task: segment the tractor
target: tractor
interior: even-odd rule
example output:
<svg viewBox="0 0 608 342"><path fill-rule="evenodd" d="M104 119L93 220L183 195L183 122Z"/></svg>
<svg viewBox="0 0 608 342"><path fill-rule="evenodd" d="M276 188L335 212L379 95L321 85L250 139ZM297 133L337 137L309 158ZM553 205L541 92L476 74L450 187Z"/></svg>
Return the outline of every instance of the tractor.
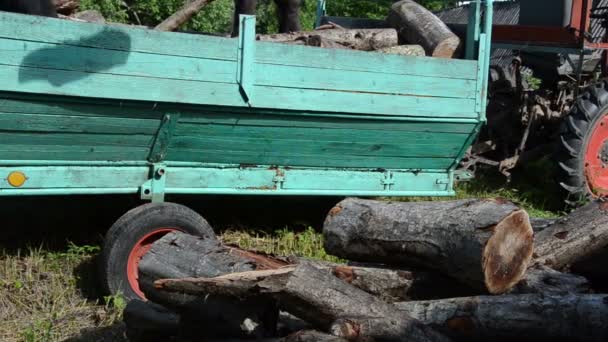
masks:
<svg viewBox="0 0 608 342"><path fill-rule="evenodd" d="M556 170L555 177L567 204L574 205L589 198L603 198L608 196L608 61L606 53L608 42L606 31L608 20L608 0L521 0L494 2L492 49L488 95L487 122L476 142L467 152L459 167L474 174L482 166L496 168L509 179L514 168L549 155ZM470 5L464 5L442 10L436 13L452 30L464 38Z"/></svg>

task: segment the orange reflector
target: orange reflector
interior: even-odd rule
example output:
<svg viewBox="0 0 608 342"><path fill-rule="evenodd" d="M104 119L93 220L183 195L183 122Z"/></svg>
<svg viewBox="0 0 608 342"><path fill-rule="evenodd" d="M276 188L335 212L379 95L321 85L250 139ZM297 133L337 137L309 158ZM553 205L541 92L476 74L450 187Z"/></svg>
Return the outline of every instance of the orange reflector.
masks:
<svg viewBox="0 0 608 342"><path fill-rule="evenodd" d="M20 187L24 184L27 179L25 174L22 172L18 171L14 171L9 174L7 180L10 185L14 187Z"/></svg>

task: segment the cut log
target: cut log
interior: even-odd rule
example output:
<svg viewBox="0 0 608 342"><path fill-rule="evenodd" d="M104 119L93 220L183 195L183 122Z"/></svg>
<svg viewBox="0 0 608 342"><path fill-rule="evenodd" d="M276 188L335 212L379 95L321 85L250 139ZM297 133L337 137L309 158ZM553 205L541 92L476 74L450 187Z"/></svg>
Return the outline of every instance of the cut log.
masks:
<svg viewBox="0 0 608 342"><path fill-rule="evenodd" d="M93 23L104 24L106 23L106 19L104 17L99 11L95 10L87 10L85 11L79 12L72 15L72 19L73 18L84 21Z"/></svg>
<svg viewBox="0 0 608 342"><path fill-rule="evenodd" d="M290 258L289 261L294 263L306 263L319 269L330 270L333 275L385 301L390 302L412 300L433 299L475 295L477 293L447 277L435 272L431 272L393 267L387 265L350 262L346 265L300 258Z"/></svg>
<svg viewBox="0 0 608 342"><path fill-rule="evenodd" d="M591 286L588 280L584 277L578 275L567 273L563 273L541 265L535 265L527 269L525 277L509 292L513 294L529 294L538 293L556 295L589 293L591 290Z"/></svg>
<svg viewBox="0 0 608 342"><path fill-rule="evenodd" d="M270 296L278 301L283 309L303 319L319 329L326 331L330 330L334 322L344 318L355 318L372 322L365 329L360 331L357 337L376 339L386 341L446 341L444 337L405 315L400 314L393 305L385 302L333 276L330 271L318 269L305 263L295 266L289 266L274 270L254 271L231 274L214 278L165 279L154 282L158 289L205 296L211 294L233 297L241 299L262 296Z"/></svg>
<svg viewBox="0 0 608 342"><path fill-rule="evenodd" d="M264 337L275 333L278 310L275 304L264 299L257 298L241 301L211 295L204 298L156 291L153 284L156 279L176 277L213 277L234 272L283 267L286 263L277 259L224 246L216 239L205 239L178 232L173 232L156 241L139 263L139 284L148 299L178 312L187 324L181 324L190 327L192 331L183 333L194 336L202 332L207 336L226 336L238 338L255 336Z"/></svg>
<svg viewBox="0 0 608 342"><path fill-rule="evenodd" d="M587 256L597 252L608 245L608 203L603 203L598 201L594 201L583 206L575 210L565 217L559 220L554 224L537 233L534 239L535 243L534 258L533 262L551 267L555 269L563 269Z"/></svg>
<svg viewBox="0 0 608 342"><path fill-rule="evenodd" d="M286 33L263 35L257 35L257 40L269 42L287 43L291 43L304 40L305 41L311 37L316 36L327 41L331 41L351 49L367 51L376 50L398 45L398 39L397 30L390 29L330 29L302 32Z"/></svg>
<svg viewBox="0 0 608 342"><path fill-rule="evenodd" d="M405 313L435 328L456 339L492 341L499 339L509 340L525 338L526 341L608 341L608 295L579 295L554 296L540 295L515 295L468 297L431 301L397 303L396 306Z"/></svg>
<svg viewBox="0 0 608 342"><path fill-rule="evenodd" d="M570 268L571 272L581 275L590 280L592 284L592 288L596 291L602 293L608 293L608 268L605 266L608 265L608 246L598 252L589 255L572 264Z"/></svg>
<svg viewBox="0 0 608 342"><path fill-rule="evenodd" d="M80 4L80 0L54 0L56 9L57 12L64 15L69 15L75 12L79 9Z"/></svg>
<svg viewBox="0 0 608 342"><path fill-rule="evenodd" d="M451 58L455 58L459 56L461 48L461 39L451 31L440 19L427 9L412 0L403 0L393 4L386 20L391 27L397 29L402 40L410 44L418 44L424 47L427 55L435 57Z"/></svg>
<svg viewBox="0 0 608 342"><path fill-rule="evenodd" d="M165 31L174 31L182 25L189 20L195 15L204 7L214 0L188 0L182 8L159 24L155 28L156 30Z"/></svg>
<svg viewBox="0 0 608 342"><path fill-rule="evenodd" d="M331 210L324 223L325 248L328 253L351 260L386 263L413 267L420 266L436 270L470 285L477 290L497 294L506 292L521 280L532 256L533 244L533 233L527 212L504 200L480 199L434 202L404 202L398 203L350 198L341 202Z"/></svg>
<svg viewBox="0 0 608 342"><path fill-rule="evenodd" d="M425 51L423 47L419 45L399 45L397 46L390 47L377 50L379 52L389 54L393 54L405 56L426 56Z"/></svg>

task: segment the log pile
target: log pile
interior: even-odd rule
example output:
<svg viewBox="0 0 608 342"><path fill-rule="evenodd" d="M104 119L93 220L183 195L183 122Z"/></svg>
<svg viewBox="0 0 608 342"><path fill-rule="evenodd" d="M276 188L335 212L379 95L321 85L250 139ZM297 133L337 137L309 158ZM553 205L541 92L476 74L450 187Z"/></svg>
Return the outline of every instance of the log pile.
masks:
<svg viewBox="0 0 608 342"><path fill-rule="evenodd" d="M571 270L581 262L591 268L587 260L597 258L608 245L608 204L592 202L557 220L531 220L525 210L508 201L500 199L474 199L434 202L390 202L348 198L339 203L328 213L323 229L327 253L351 260L346 265L290 256L265 255L223 244L216 238L203 239L175 231L154 243L139 265L139 283L148 301L130 301L124 313L128 336L133 342L163 339L217 341L256 339L264 341L454 341L511 340L515 338L526 341L608 341L608 294L597 293L606 285L591 282ZM605 269L601 263L594 268Z"/></svg>
<svg viewBox="0 0 608 342"><path fill-rule="evenodd" d="M392 5L384 21L368 21L378 23L378 28L370 24L363 28L356 28L348 29L332 23L321 26L312 31L261 35L257 35L257 40L261 41L336 49L350 49L408 56L429 56L447 58L459 58L462 48L460 39L436 16L431 12L412 0L402 0ZM175 31L214 0L193 0L185 2L182 8L154 28L163 31ZM80 11L80 0L56 0L56 6L60 17L69 20L99 23L107 23L102 14L96 11Z"/></svg>

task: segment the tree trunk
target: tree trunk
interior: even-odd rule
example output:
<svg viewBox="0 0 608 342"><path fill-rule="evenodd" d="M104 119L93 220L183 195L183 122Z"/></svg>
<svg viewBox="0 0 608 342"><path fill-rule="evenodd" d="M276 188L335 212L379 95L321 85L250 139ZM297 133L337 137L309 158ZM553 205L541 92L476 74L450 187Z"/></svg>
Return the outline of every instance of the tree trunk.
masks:
<svg viewBox="0 0 608 342"><path fill-rule="evenodd" d="M594 201L579 208L550 226L537 233L534 240L535 245L534 256L534 263L545 265L557 269L561 269L565 268L586 256L597 252L608 245L608 203L603 203L598 201Z"/></svg>
<svg viewBox="0 0 608 342"><path fill-rule="evenodd" d="M333 322L345 318L365 319L373 323L360 331L358 337L377 339L387 341L446 341L444 337L405 315L401 315L395 307L339 279L326 270L320 270L306 263L295 266L289 266L274 270L255 271L231 274L214 278L168 279L156 281L157 289L204 296L211 294L242 299L246 298L270 296L278 301L283 309L301 318L324 331L331 330Z"/></svg>
<svg viewBox="0 0 608 342"><path fill-rule="evenodd" d="M186 2L182 8L159 24L155 28L156 30L165 31L174 31L182 25L189 20L195 15L204 7L214 0L191 0Z"/></svg>
<svg viewBox="0 0 608 342"><path fill-rule="evenodd" d="M203 298L159 291L154 288L154 281L161 278L212 277L242 271L277 268L286 265L284 261L224 246L219 241L212 239L204 239L179 232L172 232L155 242L150 250L141 260L139 266L139 284L148 299L178 312L192 331L185 334L194 335L203 333L207 336L220 336L243 337L272 335L275 331L278 312L275 304L264 299L254 298L249 300L241 301L211 295ZM244 324L249 321L253 324Z"/></svg>
<svg viewBox="0 0 608 342"><path fill-rule="evenodd" d="M456 339L492 341L503 339L511 341L523 338L528 341L608 341L608 295L580 295L553 296L541 295L515 295L468 297L431 301L397 303L396 306L406 314L418 319Z"/></svg>
<svg viewBox="0 0 608 342"><path fill-rule="evenodd" d="M389 263L408 266L420 266L434 269L468 284L479 291L486 290L493 294L505 293L523 277L531 258L533 246L533 234L527 213L509 202L498 200L480 200L476 199L436 202L407 202L397 203L350 198L341 202L331 210L324 224L325 249L330 254L357 261Z"/></svg>
<svg viewBox="0 0 608 342"><path fill-rule="evenodd" d="M423 46L429 56L448 58L455 58L459 56L461 48L461 43L460 38L456 35L436 16L431 12L412 0L403 0L393 4L386 21L394 28L398 30L400 37L406 42L410 44L418 44Z"/></svg>
<svg viewBox="0 0 608 342"><path fill-rule="evenodd" d="M129 340L133 342L141 341L164 340L168 340L178 334L179 328L179 316L173 312L157 304L148 301L132 300L127 305L123 312L123 317L126 327L126 334Z"/></svg>
<svg viewBox="0 0 608 342"><path fill-rule="evenodd" d="M366 51L376 50L393 46L398 45L398 38L397 31L393 29L325 29L313 31L262 35L257 35L257 40L269 42L288 43L292 43L299 40L306 40L313 36L317 36L325 40L334 42L347 48Z"/></svg>

